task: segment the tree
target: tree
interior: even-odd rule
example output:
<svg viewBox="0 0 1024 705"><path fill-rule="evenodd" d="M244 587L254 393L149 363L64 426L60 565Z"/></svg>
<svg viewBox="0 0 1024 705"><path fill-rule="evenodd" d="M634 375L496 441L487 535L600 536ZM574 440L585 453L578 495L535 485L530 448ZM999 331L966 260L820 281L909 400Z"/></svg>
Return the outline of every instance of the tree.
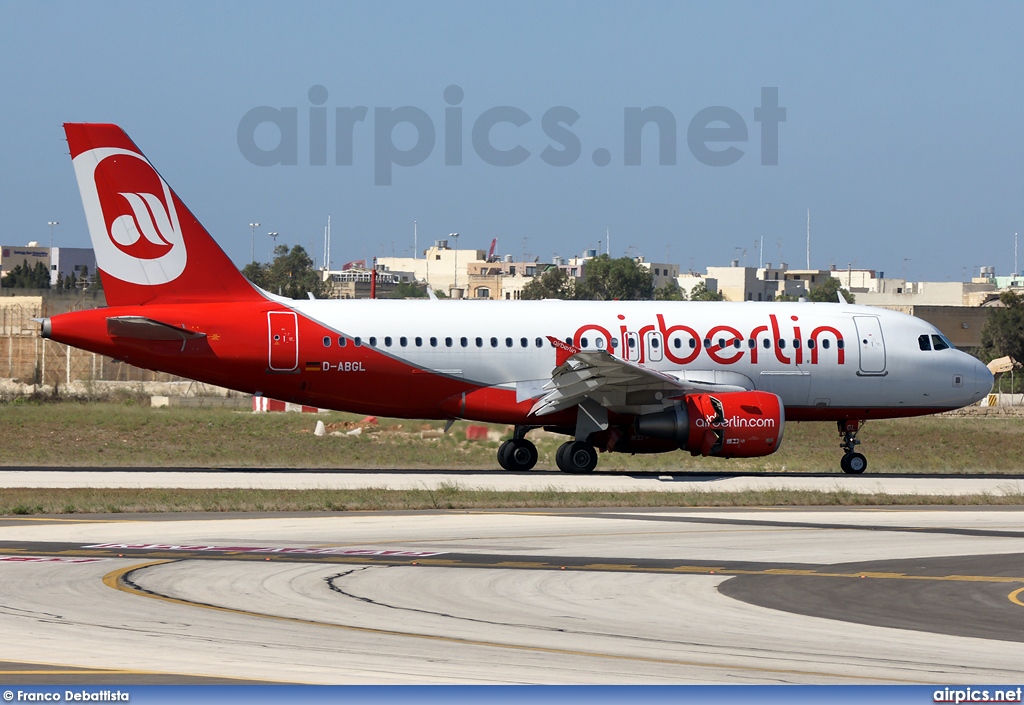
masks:
<svg viewBox="0 0 1024 705"><path fill-rule="evenodd" d="M720 292L713 292L708 290L704 281L697 283L691 291L690 298L691 301L725 301L725 296Z"/></svg>
<svg viewBox="0 0 1024 705"><path fill-rule="evenodd" d="M686 294L681 288L676 280L672 279L665 282L662 286L657 288L654 292L654 299L662 301L685 301L687 298Z"/></svg>
<svg viewBox="0 0 1024 705"><path fill-rule="evenodd" d="M846 301L850 303L855 303L855 296L846 289L841 286L841 282L838 278L830 276L818 286L810 291L807 297L809 301L818 302L839 302L837 292L841 292Z"/></svg>
<svg viewBox="0 0 1024 705"><path fill-rule="evenodd" d="M1009 356L1018 361L1024 361L1024 297L1009 290L1000 294L1001 307L992 307L981 334L982 338L981 357L986 361L1005 356Z"/></svg>
<svg viewBox="0 0 1024 705"><path fill-rule="evenodd" d="M50 288L50 275L46 266L41 262L37 262L34 267L30 267L26 259L22 264L16 266L0 281L0 285L4 288L35 289L41 288L46 289Z"/></svg>
<svg viewBox="0 0 1024 705"><path fill-rule="evenodd" d="M653 280L650 270L628 257L613 259L606 253L586 261L583 281L576 285L575 298L589 300L650 300L653 295Z"/></svg>
<svg viewBox="0 0 1024 705"><path fill-rule="evenodd" d="M272 263L268 264L253 262L243 267L242 274L254 284L264 290L291 298L306 298L308 293L312 293L314 297L321 298L326 294L327 288L319 273L314 268L312 260L301 246L295 245L290 250L286 244L275 246L274 253L275 257Z"/></svg>
<svg viewBox="0 0 1024 705"><path fill-rule="evenodd" d="M395 288L387 297L396 299L415 298L426 298L427 294L423 285L411 282L401 282Z"/></svg>
<svg viewBox="0 0 1024 705"><path fill-rule="evenodd" d="M527 300L554 299L574 299L575 284L569 277L565 270L555 267L551 267L540 276L533 279L523 287L521 298Z"/></svg>

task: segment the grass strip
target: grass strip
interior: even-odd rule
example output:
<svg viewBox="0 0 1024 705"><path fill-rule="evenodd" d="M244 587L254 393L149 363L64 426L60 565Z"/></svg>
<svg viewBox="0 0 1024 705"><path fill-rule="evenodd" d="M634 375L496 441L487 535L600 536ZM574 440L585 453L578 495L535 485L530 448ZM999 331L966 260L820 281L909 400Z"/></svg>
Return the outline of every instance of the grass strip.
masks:
<svg viewBox="0 0 1024 705"><path fill-rule="evenodd" d="M649 507L653 508L848 506L1024 506L1024 493L967 495L963 496L867 493L807 490L749 490L741 492L565 492L554 489L531 492L468 490L453 484L443 484L434 489L398 490L376 489L340 490L186 489L63 489L21 488L0 490L0 516L199 512L326 512L398 510Z"/></svg>

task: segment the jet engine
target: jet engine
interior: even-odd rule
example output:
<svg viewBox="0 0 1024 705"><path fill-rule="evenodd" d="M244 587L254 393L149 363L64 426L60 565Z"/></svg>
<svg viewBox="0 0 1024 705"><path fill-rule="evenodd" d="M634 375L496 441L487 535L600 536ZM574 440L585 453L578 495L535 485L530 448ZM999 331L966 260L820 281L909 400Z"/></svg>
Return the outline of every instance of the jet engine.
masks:
<svg viewBox="0 0 1024 705"><path fill-rule="evenodd" d="M664 411L638 416L635 420L635 430L639 436L675 441L681 449L689 450L693 455L729 457L754 457L768 455L776 451L781 445L785 420L784 408L779 397L772 393L760 391L714 393L697 393L687 395L682 402Z"/></svg>

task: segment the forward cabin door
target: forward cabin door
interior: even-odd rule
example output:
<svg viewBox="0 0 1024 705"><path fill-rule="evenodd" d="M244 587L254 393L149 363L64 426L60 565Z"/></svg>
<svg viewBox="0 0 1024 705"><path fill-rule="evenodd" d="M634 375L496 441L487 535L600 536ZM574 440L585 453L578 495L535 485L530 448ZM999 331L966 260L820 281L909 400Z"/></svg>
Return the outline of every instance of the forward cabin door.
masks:
<svg viewBox="0 0 1024 705"><path fill-rule="evenodd" d="M860 366L860 373L870 375L885 375L886 359L885 347L879 320L877 316L854 316L854 321L857 329Z"/></svg>
<svg viewBox="0 0 1024 705"><path fill-rule="evenodd" d="M293 312L268 312L268 322L269 334L268 338L269 350L269 367L271 371L284 372L289 372L297 369L298 357L297 328L297 315Z"/></svg>

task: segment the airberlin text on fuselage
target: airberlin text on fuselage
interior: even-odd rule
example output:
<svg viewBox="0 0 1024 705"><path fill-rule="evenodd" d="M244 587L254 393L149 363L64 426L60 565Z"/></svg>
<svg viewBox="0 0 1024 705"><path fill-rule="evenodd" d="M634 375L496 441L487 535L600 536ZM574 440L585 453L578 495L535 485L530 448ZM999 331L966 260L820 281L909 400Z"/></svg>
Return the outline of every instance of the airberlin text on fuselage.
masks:
<svg viewBox="0 0 1024 705"><path fill-rule="evenodd" d="M661 350L667 360L675 364L684 365L694 362L702 352L715 362L724 365L736 364L748 355L750 364L757 364L760 355L773 354L777 361L786 365L809 363L818 364L823 341L826 349L835 346L834 357L825 352L826 357L840 365L845 364L844 337L838 329L829 325L815 326L805 340L798 316L790 316L792 326L783 334L776 314L769 314L767 324L756 326L745 335L731 325L715 325L703 334L689 325L681 324L669 325L662 314L656 314L656 324L647 324L631 331L626 322L625 316L620 314L618 318L620 322L613 347L613 334L606 328L597 324L586 324L576 330L572 341L578 349L585 334L594 333L604 339L604 348L621 357L636 355L638 362L645 362L649 337L656 332L662 341ZM686 342L677 347L669 341L684 334L694 341L693 346ZM637 351L629 349L630 336L635 336ZM764 340L770 341L770 350L762 347ZM753 340L751 347L747 342Z"/></svg>

